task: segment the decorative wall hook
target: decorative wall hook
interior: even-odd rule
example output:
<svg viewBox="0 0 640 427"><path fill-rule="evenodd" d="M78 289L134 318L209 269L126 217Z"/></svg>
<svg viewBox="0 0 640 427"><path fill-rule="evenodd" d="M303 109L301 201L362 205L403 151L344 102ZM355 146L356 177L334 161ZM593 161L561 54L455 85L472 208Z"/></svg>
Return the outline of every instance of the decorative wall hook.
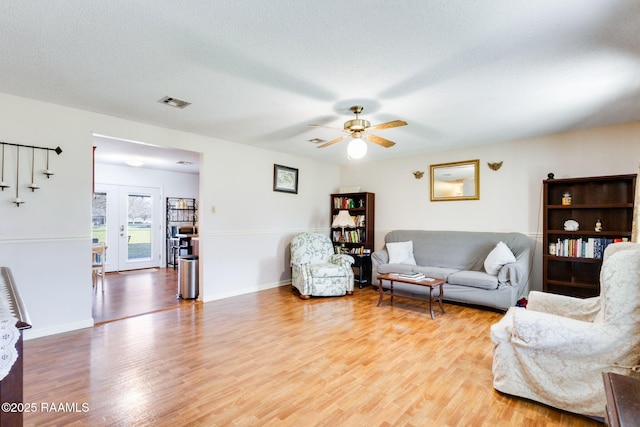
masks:
<svg viewBox="0 0 640 427"><path fill-rule="evenodd" d="M20 153L19 146L16 151L17 151L16 158L17 158L16 165L16 196L12 201L18 208L22 202L23 204L24 202L19 196L19 163L20 165L19 159L19 155Z"/></svg>
<svg viewBox="0 0 640 427"><path fill-rule="evenodd" d="M35 183L34 177L35 165L35 147L32 147L32 156L31 177L31 182L28 186L28 189L29 187L33 193L35 190L41 188L36 184Z"/></svg>
<svg viewBox="0 0 640 427"><path fill-rule="evenodd" d="M9 188L10 187L4 180L4 172L5 152L5 146L3 143L2 148L2 157L1 170L0 175L1 173L0 183L0 187L3 192L5 188Z"/></svg>
<svg viewBox="0 0 640 427"><path fill-rule="evenodd" d="M421 179L423 176L425 172L423 171L414 171L413 174L416 179Z"/></svg>
<svg viewBox="0 0 640 427"><path fill-rule="evenodd" d="M51 175L54 175L54 173L49 167L49 155L50 151L48 150L47 149L46 156L46 168L43 172L44 175L48 178L50 178Z"/></svg>
<svg viewBox="0 0 640 427"><path fill-rule="evenodd" d="M503 163L503 161L499 161L501 162L497 162L493 163L489 162L487 163L490 169L496 171L500 169Z"/></svg>

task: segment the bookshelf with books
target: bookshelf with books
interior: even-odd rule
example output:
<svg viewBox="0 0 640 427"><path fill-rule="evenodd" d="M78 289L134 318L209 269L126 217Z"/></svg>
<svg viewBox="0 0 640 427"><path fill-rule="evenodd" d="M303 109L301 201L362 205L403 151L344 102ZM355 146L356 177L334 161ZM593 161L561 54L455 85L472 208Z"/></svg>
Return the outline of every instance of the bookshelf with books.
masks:
<svg viewBox="0 0 640 427"><path fill-rule="evenodd" d="M344 235L342 227L331 227L331 236L336 252L348 253L357 257L356 262L356 267L359 271L360 285L371 282L370 273L370 256L374 249L375 202L375 193L359 192L357 193L342 193L330 195L331 209L330 226L341 210L347 210L355 223L355 228L344 228Z"/></svg>
<svg viewBox="0 0 640 427"><path fill-rule="evenodd" d="M636 175L617 175L611 176L559 179L548 179L543 181L543 291L579 297L592 297L600 294L599 277L604 249L611 243L630 240L632 226L636 179Z"/></svg>

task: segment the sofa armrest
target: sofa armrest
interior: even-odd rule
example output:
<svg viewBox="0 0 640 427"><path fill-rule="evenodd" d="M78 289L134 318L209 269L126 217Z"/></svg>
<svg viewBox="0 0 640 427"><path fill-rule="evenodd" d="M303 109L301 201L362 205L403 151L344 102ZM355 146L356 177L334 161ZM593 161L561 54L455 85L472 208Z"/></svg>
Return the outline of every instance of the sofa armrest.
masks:
<svg viewBox="0 0 640 427"><path fill-rule="evenodd" d="M518 298L525 297L528 295L528 284L529 278L528 276L529 272L525 265L519 261L506 264L499 270L497 277L500 284L508 284L518 289Z"/></svg>
<svg viewBox="0 0 640 427"><path fill-rule="evenodd" d="M497 276L500 283L505 283L510 282L511 286L517 286L521 280L521 276L520 269L516 261L508 264L503 265L498 272Z"/></svg>
<svg viewBox="0 0 640 427"><path fill-rule="evenodd" d="M372 265L373 264L378 265L385 264L389 262L389 257L388 253L385 249L381 249L383 250L375 251L371 256Z"/></svg>
<svg viewBox="0 0 640 427"><path fill-rule="evenodd" d="M378 272L378 267L383 264L388 264L389 260L389 255L385 248L372 253L371 258L372 269L371 274L371 281L373 286L379 286L379 281L377 280Z"/></svg>

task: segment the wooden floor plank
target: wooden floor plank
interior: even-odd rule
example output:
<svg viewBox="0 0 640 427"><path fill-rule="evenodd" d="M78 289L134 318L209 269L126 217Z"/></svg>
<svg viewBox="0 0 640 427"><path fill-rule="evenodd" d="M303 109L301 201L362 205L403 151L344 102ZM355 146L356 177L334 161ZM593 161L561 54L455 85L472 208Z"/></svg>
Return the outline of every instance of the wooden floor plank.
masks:
<svg viewBox="0 0 640 427"><path fill-rule="evenodd" d="M212 302L184 304L172 309L107 323L92 328L25 341L25 402L87 404L87 412L37 412L25 414L25 426L81 425L102 426L190 425L200 426L326 426L502 426L525 425L564 426L599 426L597 421L498 393L492 388L490 328L503 314L476 308L445 304L446 314L438 314L431 320L426 302L399 298L376 308L378 294L370 288L356 289L354 296L300 300L287 286Z"/></svg>

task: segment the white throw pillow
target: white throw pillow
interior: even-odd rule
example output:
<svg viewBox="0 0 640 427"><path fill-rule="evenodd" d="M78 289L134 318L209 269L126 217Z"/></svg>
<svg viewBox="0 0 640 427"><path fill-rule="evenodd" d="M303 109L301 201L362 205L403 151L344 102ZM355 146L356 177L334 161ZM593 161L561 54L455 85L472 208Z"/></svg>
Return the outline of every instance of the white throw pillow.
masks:
<svg viewBox="0 0 640 427"><path fill-rule="evenodd" d="M508 246L501 241L496 246L487 256L484 263L484 267L487 273L493 275L497 275L502 266L509 263L516 262L516 258L511 251Z"/></svg>
<svg viewBox="0 0 640 427"><path fill-rule="evenodd" d="M387 243L386 246L389 256L389 264L404 264L417 265L413 253L413 241L407 241L405 242Z"/></svg>

